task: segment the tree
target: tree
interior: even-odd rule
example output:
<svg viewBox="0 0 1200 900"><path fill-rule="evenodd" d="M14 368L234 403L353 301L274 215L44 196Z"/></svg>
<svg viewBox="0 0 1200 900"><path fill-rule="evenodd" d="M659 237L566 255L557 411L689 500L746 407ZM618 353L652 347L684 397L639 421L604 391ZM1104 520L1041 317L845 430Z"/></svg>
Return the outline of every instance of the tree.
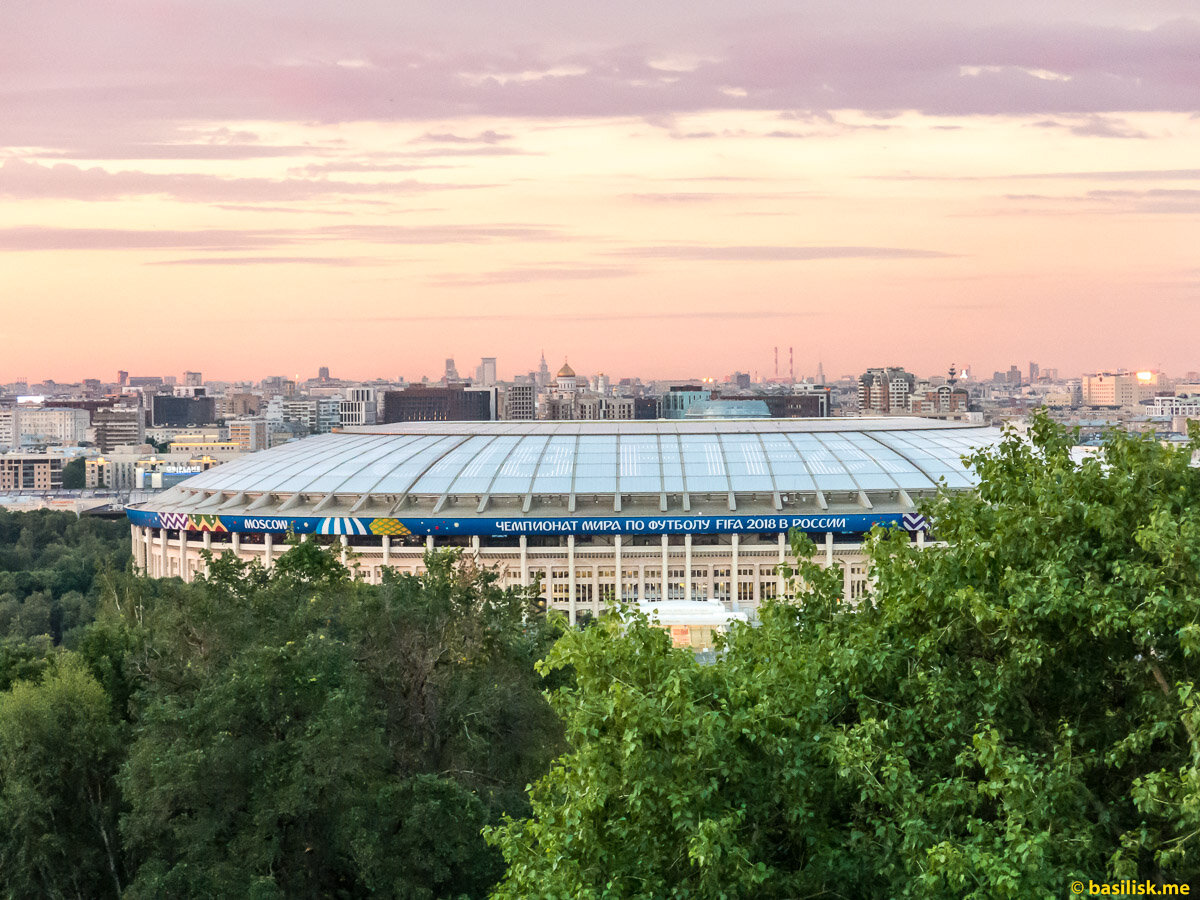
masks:
<svg viewBox="0 0 1200 900"><path fill-rule="evenodd" d="M114 780L123 742L120 727L111 720L109 703L104 691L75 656L63 653L39 682L21 681L0 697L0 824L0 892L7 896L86 897L117 897L122 889L122 866L117 829L119 799Z"/></svg>
<svg viewBox="0 0 1200 900"><path fill-rule="evenodd" d="M115 694L131 696L134 741L119 780L130 808L120 825L135 871L128 896L359 896L372 891L405 897L484 896L501 874L501 857L484 842L479 830L505 812L525 812L523 788L560 749L558 725L542 697L533 662L554 637L539 621L526 621L531 599L523 592L499 590L494 575L465 566L455 554L430 555L425 576L389 576L381 587L354 581L332 553L309 541L289 549L270 572L227 556L210 559L209 574L192 585L164 581L149 592L142 584L121 600L130 631L128 668L119 674L106 664L119 644L111 634L82 642Z"/></svg>
<svg viewBox="0 0 1200 900"><path fill-rule="evenodd" d="M85 470L85 461L83 457L77 457L64 464L62 471L62 487L68 490L83 489L86 483Z"/></svg>
<svg viewBox="0 0 1200 900"><path fill-rule="evenodd" d="M1200 673L1200 474L1189 462L1200 441L1181 451L1143 437L1110 435L1102 458L1073 462L1069 434L1038 416L1026 441L1011 432L998 447L971 458L982 482L974 495L942 495L927 510L944 545L918 550L903 533L875 533L869 545L876 588L856 609L841 604L838 578L806 559L812 546L796 538L795 598L763 607L760 628L736 628L717 664L703 668L646 622L607 624L565 636L543 664L548 671L572 668L575 680L554 697L572 748L532 790L533 815L488 832L509 863L498 897L684 896L989 898L1060 895L1073 879L1180 882L1200 880L1200 719L1193 687Z"/></svg>
<svg viewBox="0 0 1200 900"><path fill-rule="evenodd" d="M0 637L26 639L48 633L56 644L70 641L72 634L92 621L105 573L124 571L130 558L128 525L51 510L16 513L0 510Z"/></svg>

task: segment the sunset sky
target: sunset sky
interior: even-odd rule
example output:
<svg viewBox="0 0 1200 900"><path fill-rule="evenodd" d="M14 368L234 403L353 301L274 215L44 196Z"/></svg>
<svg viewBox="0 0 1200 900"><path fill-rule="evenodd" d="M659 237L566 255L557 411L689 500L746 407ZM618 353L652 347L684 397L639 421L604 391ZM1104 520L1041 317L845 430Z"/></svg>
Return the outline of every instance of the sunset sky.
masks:
<svg viewBox="0 0 1200 900"><path fill-rule="evenodd" d="M876 365L902 365L926 375L956 363L985 373L1034 360L1067 374L1115 367L1200 370L1200 1L1196 0L1020 0L1016 2L631 2L310 2L63 2L0 3L0 382L203 371L207 378L312 377L320 364L347 378L440 376L446 356L469 373L482 355L497 356L502 379L533 369L543 347L553 369L567 356L579 372L683 378L770 371L773 346L795 348L797 373L836 376Z"/></svg>

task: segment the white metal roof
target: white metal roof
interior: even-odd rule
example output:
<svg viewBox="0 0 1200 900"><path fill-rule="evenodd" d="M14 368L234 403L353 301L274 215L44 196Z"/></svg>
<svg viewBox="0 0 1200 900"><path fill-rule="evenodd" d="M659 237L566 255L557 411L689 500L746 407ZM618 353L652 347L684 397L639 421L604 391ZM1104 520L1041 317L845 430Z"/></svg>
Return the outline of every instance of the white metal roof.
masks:
<svg viewBox="0 0 1200 900"><path fill-rule="evenodd" d="M931 491L941 482L952 488L966 488L976 481L960 460L963 455L999 439L995 429L910 418L836 418L828 419L676 420L613 422L476 422L412 423L351 428L294 442L213 468L182 483L186 492L289 496L467 496L717 494L914 491Z"/></svg>

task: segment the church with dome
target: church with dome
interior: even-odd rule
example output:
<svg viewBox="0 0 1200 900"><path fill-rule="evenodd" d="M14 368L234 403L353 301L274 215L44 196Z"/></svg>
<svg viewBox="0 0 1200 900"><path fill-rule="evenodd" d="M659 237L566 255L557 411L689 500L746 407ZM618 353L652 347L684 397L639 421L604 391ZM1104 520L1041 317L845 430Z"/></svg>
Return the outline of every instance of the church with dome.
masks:
<svg viewBox="0 0 1200 900"><path fill-rule="evenodd" d="M539 419L573 421L582 420L632 420L636 418L636 405L633 398L613 396L607 393L588 390L588 381L578 375L565 359L541 404Z"/></svg>

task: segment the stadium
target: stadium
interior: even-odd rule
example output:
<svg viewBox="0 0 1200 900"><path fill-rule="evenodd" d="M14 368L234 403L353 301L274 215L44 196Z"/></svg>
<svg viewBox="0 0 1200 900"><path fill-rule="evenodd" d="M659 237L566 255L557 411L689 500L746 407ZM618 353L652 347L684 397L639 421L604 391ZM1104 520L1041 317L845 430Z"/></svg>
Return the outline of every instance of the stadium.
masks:
<svg viewBox="0 0 1200 900"><path fill-rule="evenodd" d="M426 549L455 546L497 572L505 585L540 585L547 605L565 611L572 622L618 598L632 602L714 600L731 610L752 610L782 587L778 566L788 558L787 532L807 532L821 549L823 565L842 567L845 598L860 597L869 578L862 550L863 535L875 525L904 528L922 543L928 526L917 508L939 489L970 490L975 482L961 457L998 439L996 429L913 418L677 420L593 422L421 422L349 428L276 447L208 470L129 510L136 567L151 576L191 579L206 566L202 551L227 552L270 568L292 538L338 544L343 560L361 577L378 583L385 568L419 573Z"/></svg>

